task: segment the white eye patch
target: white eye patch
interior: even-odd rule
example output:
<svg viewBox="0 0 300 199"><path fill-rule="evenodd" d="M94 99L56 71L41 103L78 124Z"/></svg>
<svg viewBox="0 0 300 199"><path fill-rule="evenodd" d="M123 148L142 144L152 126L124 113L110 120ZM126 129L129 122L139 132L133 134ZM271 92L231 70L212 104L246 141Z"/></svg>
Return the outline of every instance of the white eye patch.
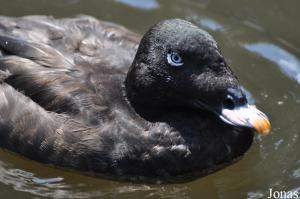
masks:
<svg viewBox="0 0 300 199"><path fill-rule="evenodd" d="M168 53L167 56L167 60L170 65L176 67L182 66L183 65L183 61L181 57L178 53L174 52L170 52L172 53Z"/></svg>

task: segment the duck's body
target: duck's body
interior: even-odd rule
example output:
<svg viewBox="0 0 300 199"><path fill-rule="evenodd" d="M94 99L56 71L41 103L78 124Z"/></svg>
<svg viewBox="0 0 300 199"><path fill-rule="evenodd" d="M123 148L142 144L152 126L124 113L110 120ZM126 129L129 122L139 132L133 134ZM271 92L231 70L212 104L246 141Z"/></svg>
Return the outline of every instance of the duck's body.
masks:
<svg viewBox="0 0 300 199"><path fill-rule="evenodd" d="M57 20L50 17L31 16L20 18L0 17L0 69L2 82L0 86L0 147L19 153L33 160L79 170L100 176L151 181L166 181L170 182L190 180L205 175L225 166L246 152L253 140L253 131L249 128L236 127L225 123L213 113L206 110L196 110L182 106L158 106L154 102L162 95L158 90L156 98L151 99L146 92L144 97L138 94L137 87L147 90L144 83L135 88L131 80L137 77L133 65L128 76L127 73L134 59L141 37L120 26L96 20L90 17ZM141 81L147 82L148 75Z"/></svg>

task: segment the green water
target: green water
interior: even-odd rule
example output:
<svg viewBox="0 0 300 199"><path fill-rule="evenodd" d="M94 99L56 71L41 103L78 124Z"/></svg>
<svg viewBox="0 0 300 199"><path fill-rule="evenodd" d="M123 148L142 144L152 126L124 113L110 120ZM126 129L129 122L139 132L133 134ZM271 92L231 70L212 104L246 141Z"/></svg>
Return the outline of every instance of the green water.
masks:
<svg viewBox="0 0 300 199"><path fill-rule="evenodd" d="M189 183L170 185L155 185L124 183L102 180L52 168L0 150L0 198L6 199L55 197L54 198L170 198L222 198L226 199L241 198L266 198L271 187L273 190L292 191L300 190L300 142L298 134L300 130L300 40L300 0L263 0L221 0L150 0L146 1L132 0L36 0L0 0L0 15L19 16L32 14L51 15L58 17L69 17L79 14L85 14L124 25L134 31L144 33L150 25L162 19L175 17L189 20L211 33L218 42L229 63L239 78L241 82L250 93L257 106L269 116L273 126L271 134L265 137L256 136L255 141L251 149L241 161L214 174ZM62 178L58 183L44 184L35 182L35 178L58 178Z"/></svg>

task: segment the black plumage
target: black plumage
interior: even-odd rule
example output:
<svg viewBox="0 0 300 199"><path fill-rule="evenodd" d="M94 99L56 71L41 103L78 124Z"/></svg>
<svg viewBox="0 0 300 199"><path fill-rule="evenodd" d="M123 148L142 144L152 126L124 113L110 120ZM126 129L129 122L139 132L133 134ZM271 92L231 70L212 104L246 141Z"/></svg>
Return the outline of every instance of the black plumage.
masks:
<svg viewBox="0 0 300 199"><path fill-rule="evenodd" d="M166 20L155 25L145 34L139 46L141 37L118 25L100 21L87 16L65 19L58 19L42 16L29 16L20 18L0 17L0 70L1 74L0 93L0 146L37 161L58 166L74 169L108 178L154 182L180 182L195 179L224 167L243 155L251 145L253 138L253 130L246 127L238 127L226 124L212 111L206 107L213 107L215 111L220 109L229 88L241 93L239 82L226 63L216 43L209 34L188 22L178 19ZM180 53L184 61L184 67L173 67L169 65L166 56L172 52ZM201 108L199 98L207 106ZM244 95L240 94L246 104Z"/></svg>

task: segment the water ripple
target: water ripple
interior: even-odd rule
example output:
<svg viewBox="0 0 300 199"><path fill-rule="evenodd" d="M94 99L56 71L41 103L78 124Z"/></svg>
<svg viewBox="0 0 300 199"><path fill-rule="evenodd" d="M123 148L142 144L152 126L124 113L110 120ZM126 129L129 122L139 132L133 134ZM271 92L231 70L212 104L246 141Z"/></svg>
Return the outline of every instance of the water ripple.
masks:
<svg viewBox="0 0 300 199"><path fill-rule="evenodd" d="M207 16L200 16L193 14L185 18L189 21L193 21L192 22L207 30L216 31L223 31L225 29L223 25L216 20L211 18Z"/></svg>
<svg viewBox="0 0 300 199"><path fill-rule="evenodd" d="M257 53L266 59L274 63L279 66L279 69L286 75L290 78L296 80L299 85L300 83L300 61L297 59L298 58L286 50L276 45L270 43L264 42L256 42L258 43L248 44L243 44L242 46L249 51Z"/></svg>
<svg viewBox="0 0 300 199"><path fill-rule="evenodd" d="M158 9L160 7L158 2L155 0L139 1L141 0L115 0L115 1L128 5L128 6L136 8L145 10L149 10Z"/></svg>

